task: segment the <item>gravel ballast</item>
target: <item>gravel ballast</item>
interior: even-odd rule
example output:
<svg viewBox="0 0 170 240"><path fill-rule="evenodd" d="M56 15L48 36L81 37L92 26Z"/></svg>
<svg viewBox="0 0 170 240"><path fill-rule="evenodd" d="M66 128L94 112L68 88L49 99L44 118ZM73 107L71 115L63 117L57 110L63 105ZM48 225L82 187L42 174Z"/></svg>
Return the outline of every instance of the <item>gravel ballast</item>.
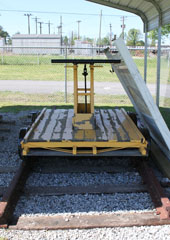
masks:
<svg viewBox="0 0 170 240"><path fill-rule="evenodd" d="M45 174L39 173L41 174L35 173L31 174L27 182L27 185L42 186L50 186L48 185L57 186L68 186L79 185L86 186L92 184L123 184L142 183L141 177L140 177L138 172L130 172L113 174L104 172L105 173L95 173L97 174L91 173L67 173L49 174Z"/></svg>
<svg viewBox="0 0 170 240"><path fill-rule="evenodd" d="M73 214L77 215L86 214L94 214L97 212L104 213L115 212L120 213L124 211L130 212L154 210L153 204L148 193L135 193L127 194L117 193L115 194L105 194L99 195L95 194L52 196L48 197L36 196L22 196L19 201L15 211L15 215L20 216L25 216L52 215L59 214L64 216ZM144 226L142 227L116 228L99 228L84 230L71 230L43 231L27 231L5 230L0 229L0 237L13 240L22 239L26 240L29 239L47 240L59 239L64 240L87 239L110 240L115 239L140 239L160 239L170 240L170 226L154 226L148 227ZM138 173L134 172L128 172L112 174L108 173L101 173L97 174L85 173L44 174L32 173L27 182L27 186L72 186L81 185L85 186L89 184L104 184L141 183L141 178ZM15 167L19 166L21 161L17 154L18 142L18 134L20 128L26 126L28 111L24 111L16 114L10 113L4 113L4 120L15 120L17 124L9 126L5 125L3 126L11 129L10 133L3 133L5 136L4 141L0 143L0 166L4 166ZM13 173L0 174L0 186L7 186L13 176ZM124 167L128 166L127 161L119 160L119 164L124 161ZM168 179L164 179L165 183L169 181Z"/></svg>
<svg viewBox="0 0 170 240"><path fill-rule="evenodd" d="M45 231L47 230L41 231L29 231L9 230L0 230L0 236L6 238L10 240L46 240L93 240L97 239L98 240L145 240L143 239L150 240L169 240L170 238L170 227L168 226L153 226L149 227L135 227L127 228L129 227L121 228L102 228L79 230L78 229L72 230L65 230Z"/></svg>
<svg viewBox="0 0 170 240"><path fill-rule="evenodd" d="M94 214L92 213L98 212L103 213L127 211L145 211L153 209L153 205L149 194L145 193L135 193L125 194L118 193L114 194L104 194L100 195L96 194L80 194L74 195L52 196L48 197L34 196L30 196L29 198L21 197L19 201L15 211L15 215L19 216L24 215L30 216L35 215L48 215L63 214L68 213L66 214L76 213L80 214L89 213Z"/></svg>

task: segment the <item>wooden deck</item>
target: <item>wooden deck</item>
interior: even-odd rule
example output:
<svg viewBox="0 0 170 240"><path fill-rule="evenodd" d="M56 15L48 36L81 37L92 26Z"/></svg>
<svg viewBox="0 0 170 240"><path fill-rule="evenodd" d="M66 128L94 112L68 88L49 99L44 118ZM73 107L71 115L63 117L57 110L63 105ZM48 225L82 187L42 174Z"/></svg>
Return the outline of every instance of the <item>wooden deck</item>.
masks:
<svg viewBox="0 0 170 240"><path fill-rule="evenodd" d="M123 109L105 109L95 110L94 117L94 126L92 130L80 130L72 128L72 118L74 114L73 109L55 109L57 110L46 109L42 117L34 129L31 130L24 142L44 142L48 141L52 142L71 141L95 141L99 142L104 141L129 142L134 141L141 141L143 135L139 131L136 126Z"/></svg>

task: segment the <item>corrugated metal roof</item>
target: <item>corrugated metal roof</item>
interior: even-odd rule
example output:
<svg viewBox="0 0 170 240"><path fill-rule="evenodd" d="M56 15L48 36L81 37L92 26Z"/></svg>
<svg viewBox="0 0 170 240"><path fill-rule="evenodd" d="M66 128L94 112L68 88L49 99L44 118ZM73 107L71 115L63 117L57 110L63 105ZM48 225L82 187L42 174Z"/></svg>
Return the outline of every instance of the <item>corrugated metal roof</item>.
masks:
<svg viewBox="0 0 170 240"><path fill-rule="evenodd" d="M57 39L61 38L61 36L56 34L49 34L51 35L47 34L36 34L38 35L34 34L16 34L11 37L14 39Z"/></svg>
<svg viewBox="0 0 170 240"><path fill-rule="evenodd" d="M170 23L170 0L85 0L107 6L118 9L133 13L141 17L142 20L144 24L144 31L150 31L161 26L165 25Z"/></svg>

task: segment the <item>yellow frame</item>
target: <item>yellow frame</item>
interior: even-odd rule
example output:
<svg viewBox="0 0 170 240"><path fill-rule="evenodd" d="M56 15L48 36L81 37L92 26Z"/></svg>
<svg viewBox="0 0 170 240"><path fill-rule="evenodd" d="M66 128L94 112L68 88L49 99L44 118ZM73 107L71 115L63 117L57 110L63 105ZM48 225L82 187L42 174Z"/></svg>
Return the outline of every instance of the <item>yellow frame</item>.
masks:
<svg viewBox="0 0 170 240"><path fill-rule="evenodd" d="M39 148L51 150L56 151L73 153L71 154L75 155L80 152L83 153L92 153L95 155L100 152L114 151L117 150L129 148L135 148L139 149L140 152L144 157L147 153L147 140L142 143L139 141L132 140L131 142L123 142L111 141L103 142L105 141L97 142L77 142L71 141L51 142L28 142L24 143L24 141L21 142L21 146L23 150L23 156L27 155L29 151L29 149ZM84 148L84 151L81 151L77 148ZM73 148L70 151L65 149L66 148ZM93 149L90 151L85 148L89 148ZM98 149L96 148L104 148L102 149Z"/></svg>

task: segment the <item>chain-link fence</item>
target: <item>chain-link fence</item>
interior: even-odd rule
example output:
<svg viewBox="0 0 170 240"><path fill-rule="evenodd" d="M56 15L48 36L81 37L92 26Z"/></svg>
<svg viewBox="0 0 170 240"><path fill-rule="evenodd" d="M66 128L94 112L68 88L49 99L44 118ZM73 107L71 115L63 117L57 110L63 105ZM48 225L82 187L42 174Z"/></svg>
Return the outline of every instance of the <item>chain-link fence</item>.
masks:
<svg viewBox="0 0 170 240"><path fill-rule="evenodd" d="M66 64L52 64L50 59L83 58L106 58L102 48L74 48L70 47L65 48L25 47L13 47L9 46L0 48L0 52L1 56L0 61L1 75L0 73L1 91L0 96L1 102L1 106L46 106L68 104L73 104L73 68L66 68ZM102 66L95 69L95 105L105 105L110 106L131 105L131 104L115 73L112 73L111 68L109 64L102 64ZM160 106L166 107L170 108L170 49L163 47L161 57L161 75L160 98ZM156 86L157 52L155 48L148 49L147 80L147 84L154 98L156 94ZM142 76L144 76L144 48L131 48L130 52ZM79 64L78 71L78 76L80 83L80 87L84 84L82 74L83 66ZM89 79L89 74L87 79Z"/></svg>

